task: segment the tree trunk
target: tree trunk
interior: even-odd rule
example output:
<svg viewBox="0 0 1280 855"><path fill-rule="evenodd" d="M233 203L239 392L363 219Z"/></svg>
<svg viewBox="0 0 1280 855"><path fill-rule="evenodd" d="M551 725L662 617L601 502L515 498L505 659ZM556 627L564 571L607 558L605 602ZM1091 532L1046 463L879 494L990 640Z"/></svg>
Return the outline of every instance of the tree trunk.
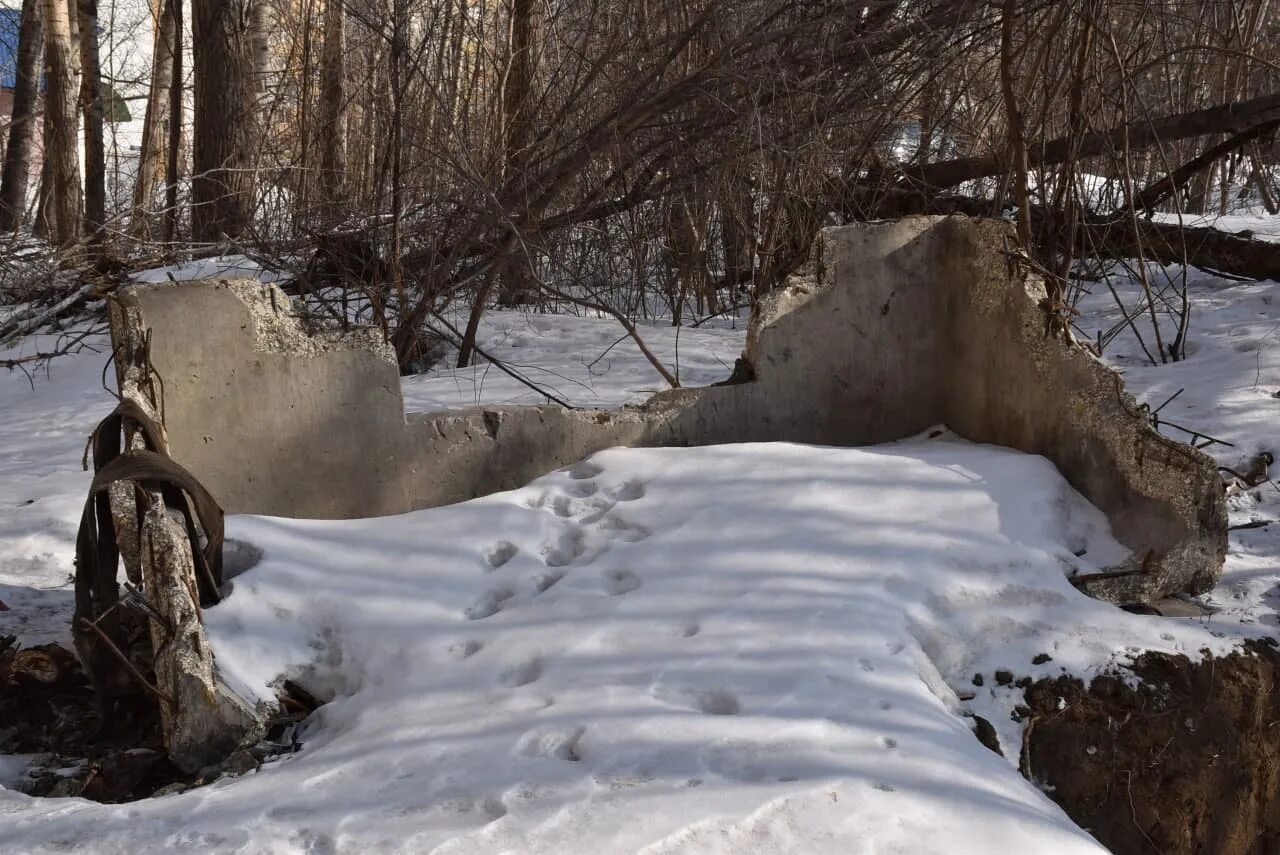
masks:
<svg viewBox="0 0 1280 855"><path fill-rule="evenodd" d="M340 216L345 194L346 153L345 118L346 111L345 72L345 15L342 0L326 0L324 34L321 62L320 115L320 187L325 219L332 222Z"/></svg>
<svg viewBox="0 0 1280 855"><path fill-rule="evenodd" d="M1235 101L1181 114L1139 120L1123 125L1074 137L1065 137L1043 142L1028 141L1028 167L1059 164L1072 154L1078 159L1102 155L1119 150L1126 141L1131 150L1145 149L1155 145L1212 134L1235 134L1280 118L1280 93L1273 92L1247 101ZM955 186L970 180L1005 173L1006 165L1004 155L987 155L905 166L900 170L871 172L864 180L868 186L890 183L895 179L903 179L906 183L939 189ZM1204 190L1202 186L1198 192L1203 196Z"/></svg>
<svg viewBox="0 0 1280 855"><path fill-rule="evenodd" d="M254 22L262 19L254 13L255 0L194 0L192 11L194 71L194 111L192 199L192 238L197 241L216 241L226 237L237 238L247 233L251 226L254 193L253 154L257 142L254 104L259 83L255 53Z"/></svg>
<svg viewBox="0 0 1280 855"><path fill-rule="evenodd" d="M1278 205L1272 190L1268 174L1262 163L1255 146L1254 151L1250 154L1252 172L1251 179L1257 186L1262 201L1268 213L1273 216L1280 214L1280 205Z"/></svg>
<svg viewBox="0 0 1280 855"><path fill-rule="evenodd" d="M98 34L98 0L77 0L80 60L82 69L81 86L81 100L84 117L85 221L85 232L97 239L105 223L106 196L105 185L106 171L104 137L104 118L102 105Z"/></svg>
<svg viewBox="0 0 1280 855"><path fill-rule="evenodd" d="M166 196L164 218L164 241L171 242L175 241L177 230L178 208L177 194L180 177L180 162L183 116L184 116L182 35L183 31L182 0L165 0L166 12L173 18L173 33L172 68L169 97L169 134L166 161Z"/></svg>
<svg viewBox="0 0 1280 855"><path fill-rule="evenodd" d="M83 206L78 147L78 111L79 75L70 0L45 0L46 69L47 73L44 126L45 194L44 228L49 240L58 245L70 245L79 239Z"/></svg>
<svg viewBox="0 0 1280 855"><path fill-rule="evenodd" d="M725 273L723 286L732 291L752 280L754 273L754 225L753 220L754 202L751 189L746 176L734 176L727 178L727 187L720 197L721 239Z"/></svg>
<svg viewBox="0 0 1280 855"><path fill-rule="evenodd" d="M42 0L24 0L21 15L12 114L0 186L0 231L13 231L22 224L29 183L32 143L34 139L36 103L42 50Z"/></svg>
<svg viewBox="0 0 1280 855"><path fill-rule="evenodd" d="M527 159L531 132L531 93L534 69L533 38L534 0L511 0L507 65L502 90L503 148L504 179L519 171ZM523 241L518 241L515 253L504 262L500 276L499 303L508 307L523 304L536 290L532 270L532 260Z"/></svg>
<svg viewBox="0 0 1280 855"><path fill-rule="evenodd" d="M134 193L130 223L130 234L139 239L147 239L151 232L151 223L148 216L164 173L169 114L167 103L171 93L175 54L177 47L174 11L170 2L158 2L151 5L156 22L151 80L145 115L138 170Z"/></svg>

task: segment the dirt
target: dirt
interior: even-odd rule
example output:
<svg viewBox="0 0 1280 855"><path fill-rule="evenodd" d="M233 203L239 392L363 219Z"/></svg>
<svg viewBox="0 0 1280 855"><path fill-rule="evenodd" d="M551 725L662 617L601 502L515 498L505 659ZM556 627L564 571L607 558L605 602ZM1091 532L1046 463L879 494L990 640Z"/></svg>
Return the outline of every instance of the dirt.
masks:
<svg viewBox="0 0 1280 855"><path fill-rule="evenodd" d="M1134 688L1120 675L1097 676L1087 687L1079 680L1064 677L1036 682L1025 690L1026 705L1015 711L1027 724L1021 761L1023 773L1057 802L1074 820L1115 853L1204 853L1208 855L1272 855L1280 850L1280 656L1272 645L1253 643L1243 652L1193 663L1183 656L1144 654L1131 669L1142 681Z"/></svg>
<svg viewBox="0 0 1280 855"><path fill-rule="evenodd" d="M231 755L224 763L201 770L197 775L185 774L169 761L164 749L157 701L144 691L118 693L108 710L100 707L78 659L68 650L53 644L19 650L11 637L0 638L0 754L32 755L31 764L16 787L33 796L75 796L106 803L121 803L205 785L226 775L244 774L301 746L294 736L298 725L316 705L308 694L298 703L299 688L286 700L300 711L277 722L264 742ZM23 660L37 660L41 667L31 668Z"/></svg>

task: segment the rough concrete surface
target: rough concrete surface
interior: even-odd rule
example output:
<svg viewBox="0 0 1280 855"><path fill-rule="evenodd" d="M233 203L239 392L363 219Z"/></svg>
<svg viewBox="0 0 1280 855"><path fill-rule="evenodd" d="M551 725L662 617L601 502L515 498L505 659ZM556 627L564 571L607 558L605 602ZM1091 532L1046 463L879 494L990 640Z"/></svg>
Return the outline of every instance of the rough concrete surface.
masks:
<svg viewBox="0 0 1280 855"><path fill-rule="evenodd" d="M1049 457L1076 488L1109 515L1116 537L1134 551L1130 566L1081 587L1098 596L1124 601L1149 600L1175 591L1205 591L1219 575L1226 544L1225 505L1217 470L1205 454L1155 433L1116 375L1086 351L1045 334L1044 285L1008 260L1009 228L999 221L918 217L829 229L818 240L809 271L763 302L754 315L745 356L756 373L752 383L659 393L640 407L611 412L542 407L477 408L455 413L404 415L395 359L369 332L308 337L293 316L288 298L274 286L222 281L136 286L116 298L138 308L153 336L151 360L164 381L165 417L174 457L199 477L227 511L306 517L375 516L458 501L520 484L606 447L621 445L693 445L749 441L790 441L859 446L902 438L943 422L970 440L1007 446Z"/></svg>

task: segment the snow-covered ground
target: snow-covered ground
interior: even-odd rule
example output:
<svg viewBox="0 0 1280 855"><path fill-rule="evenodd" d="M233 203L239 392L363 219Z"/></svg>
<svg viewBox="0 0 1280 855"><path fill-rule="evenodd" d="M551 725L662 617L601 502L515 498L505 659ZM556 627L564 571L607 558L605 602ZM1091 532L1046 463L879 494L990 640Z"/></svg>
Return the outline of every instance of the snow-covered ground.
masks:
<svg viewBox="0 0 1280 855"><path fill-rule="evenodd" d="M668 386L617 322L608 317L492 312L483 317L478 341L482 349L543 389L576 406L614 407L641 401ZM673 328L668 321L638 325L638 331L645 344L685 387L705 386L728 378L742 350L747 322L745 317L718 319L701 328ZM451 369L447 360L430 372L403 380L407 411L424 412L477 405L481 403L543 404L548 398L485 362L463 369Z"/></svg>
<svg viewBox="0 0 1280 855"><path fill-rule="evenodd" d="M1186 276L1192 300L1186 361L1152 366L1132 330L1126 328L1106 349L1103 356L1124 374L1127 388L1152 409L1161 407L1160 418L1230 444L1209 444L1203 449L1222 464L1244 474L1255 457L1264 451L1280 457L1280 282L1239 282L1191 269ZM1223 582L1206 600L1222 612L1213 620L1219 627L1230 623L1259 624L1273 631L1280 625L1280 524L1233 531ZM1229 499L1230 522L1237 526L1280 520L1280 486L1270 482ZM1109 329L1124 319L1106 286L1097 283L1080 303L1082 318L1079 326L1089 333ZM1113 283L1128 313L1143 305L1140 286L1120 277ZM1134 325L1152 354L1156 353L1150 316L1144 313L1134 318ZM1154 282L1180 281L1179 270L1152 266ZM1167 344L1177 332L1174 318L1159 314L1163 339ZM1162 432L1183 442L1191 438L1187 433L1166 426ZM1268 227L1280 234L1280 226L1265 222L1252 224L1260 232Z"/></svg>
<svg viewBox="0 0 1280 855"><path fill-rule="evenodd" d="M1073 566L1104 567L1119 553L1103 519L1043 459L943 435L869 449L835 449L781 444L609 451L511 492L398 517L340 522L231 517L227 534L265 552L206 621L221 665L235 682L263 695L284 674L332 698L308 726L303 751L248 775L190 792L115 807L0 791L0 851L480 852L1080 852L1102 850L1016 769L1021 730L1008 714L1021 692L994 684L997 668L1028 676L1090 675L1143 651L1221 652L1280 623L1270 591L1280 589L1276 527L1234 532L1224 581L1207 599L1222 611L1204 620L1131 615L1079 595L1063 577ZM61 359L32 388L18 372L0 377L0 601L0 630L31 644L66 637L74 532L88 478L78 467L86 433L113 403L99 384L105 353ZM1139 398L1155 405L1185 386L1162 416L1237 444L1212 448L1228 466L1280 443L1280 330L1275 283L1241 284L1193 273L1189 361L1144 368L1136 343L1123 334L1107 350ZM614 404L643 397L662 382L627 340L602 355L623 333L611 321L498 313L484 323L480 344L577 403ZM442 369L404 383L411 409L538 398L484 367L463 372ZM691 385L725 377L741 346L741 329L680 330L681 378ZM1280 517L1280 490L1268 485L1233 500L1233 523ZM1119 316L1103 286L1082 303L1082 329L1106 328ZM970 714L984 716L997 728L1007 759L986 751L972 735ZM656 325L641 332L669 365L674 361L677 331Z"/></svg>
<svg viewBox="0 0 1280 855"><path fill-rule="evenodd" d="M1233 234L1238 234L1258 240L1269 241L1280 241L1280 217L1266 216L1263 210L1230 213L1225 215L1184 215L1180 216L1159 212L1152 218L1161 222L1199 228L1213 228Z"/></svg>

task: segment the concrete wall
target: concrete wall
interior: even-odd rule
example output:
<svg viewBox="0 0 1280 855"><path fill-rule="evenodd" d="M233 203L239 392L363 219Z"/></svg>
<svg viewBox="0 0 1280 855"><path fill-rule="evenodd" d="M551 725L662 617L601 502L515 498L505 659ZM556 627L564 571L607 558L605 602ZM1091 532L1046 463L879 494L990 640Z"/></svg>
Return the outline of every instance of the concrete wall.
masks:
<svg viewBox="0 0 1280 855"><path fill-rule="evenodd" d="M921 217L827 230L817 243L811 269L757 307L745 356L757 375L752 383L659 393L641 407L610 412L541 407L478 408L461 412L404 416L393 356L369 334L307 336L278 289L242 281L136 286L117 297L112 326L118 341L153 331L152 362L164 379L166 419L174 457L199 476L228 511L309 517L373 516L452 502L523 484L533 477L614 445L682 445L779 440L855 446L897 439L943 422L968 438L1046 455L1072 484L1109 515L1116 536L1134 550L1133 572L1095 583L1092 593L1123 601L1150 599L1178 590L1205 590L1217 578L1225 552L1225 508L1215 465L1202 453L1154 433L1122 388L1119 377L1086 352L1044 335L1043 285L1012 267L1003 252L1010 233L1001 222Z"/></svg>
<svg viewBox="0 0 1280 855"><path fill-rule="evenodd" d="M132 286L113 299L112 331L117 343L140 340L151 330L150 360L162 382L164 415L172 456L197 475L227 512L315 518L349 518L385 515L459 501L522 484L552 468L574 462L604 447L636 442L644 430L639 415L569 411L556 407L469 410L431 415L405 415L394 353L369 329L308 335L293 315L291 302L278 288L245 280L211 281Z"/></svg>

